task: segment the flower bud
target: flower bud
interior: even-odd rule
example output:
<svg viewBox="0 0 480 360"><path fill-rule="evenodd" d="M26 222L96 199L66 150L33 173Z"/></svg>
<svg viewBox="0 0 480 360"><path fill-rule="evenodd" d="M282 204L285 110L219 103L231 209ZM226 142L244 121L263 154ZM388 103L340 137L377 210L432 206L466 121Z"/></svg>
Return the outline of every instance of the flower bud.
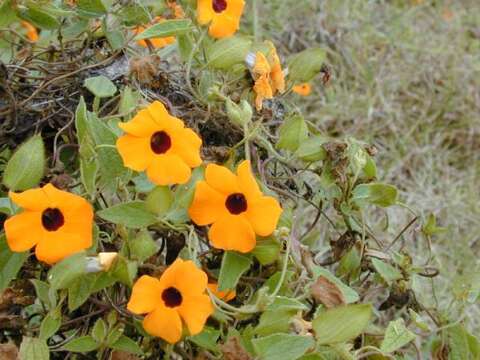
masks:
<svg viewBox="0 0 480 360"><path fill-rule="evenodd" d="M87 257L86 270L87 273L94 273L104 271L108 271L112 265L114 261L118 256L118 252L101 252L95 257Z"/></svg>

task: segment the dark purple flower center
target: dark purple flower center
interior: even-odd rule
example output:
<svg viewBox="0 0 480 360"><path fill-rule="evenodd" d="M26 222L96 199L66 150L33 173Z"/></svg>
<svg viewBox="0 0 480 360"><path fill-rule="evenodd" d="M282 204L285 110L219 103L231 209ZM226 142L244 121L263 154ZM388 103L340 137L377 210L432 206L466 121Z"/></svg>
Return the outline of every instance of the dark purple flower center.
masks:
<svg viewBox="0 0 480 360"><path fill-rule="evenodd" d="M162 299L167 307L171 307L172 308L181 305L183 299L181 294L179 290L178 290L174 287L169 287L162 292Z"/></svg>
<svg viewBox="0 0 480 360"><path fill-rule="evenodd" d="M64 217L61 211L57 208L47 208L47 209L43 211L42 216L41 218L43 227L48 231L55 231L59 229L60 227L64 225Z"/></svg>
<svg viewBox="0 0 480 360"><path fill-rule="evenodd" d="M171 145L171 139L169 135L165 132L163 131L158 131L160 132L155 132L151 137L150 141L150 145L153 152L157 154L162 154L166 152L170 149Z"/></svg>
<svg viewBox="0 0 480 360"><path fill-rule="evenodd" d="M240 193L235 193L230 195L229 195L226 200L225 204L230 213L237 215L247 210L247 203L246 199L244 195Z"/></svg>
<svg viewBox="0 0 480 360"><path fill-rule="evenodd" d="M225 0L212 0L212 5L213 9L216 13L220 13L224 11L227 7L227 1Z"/></svg>

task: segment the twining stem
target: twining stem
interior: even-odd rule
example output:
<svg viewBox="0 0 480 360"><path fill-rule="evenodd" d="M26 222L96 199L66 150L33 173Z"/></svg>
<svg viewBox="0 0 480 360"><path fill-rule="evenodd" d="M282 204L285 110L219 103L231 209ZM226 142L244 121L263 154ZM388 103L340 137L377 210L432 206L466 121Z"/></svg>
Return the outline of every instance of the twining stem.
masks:
<svg viewBox="0 0 480 360"><path fill-rule="evenodd" d="M199 101L203 102L202 98L194 88L191 81L191 70L194 56L198 50L204 38L207 33L207 29L204 29L201 33L190 53L189 56L187 63L186 70L186 80L188 87L191 92Z"/></svg>
<svg viewBox="0 0 480 360"><path fill-rule="evenodd" d="M258 42L260 37L259 19L258 12L257 0L252 0L253 16L253 33L255 42Z"/></svg>

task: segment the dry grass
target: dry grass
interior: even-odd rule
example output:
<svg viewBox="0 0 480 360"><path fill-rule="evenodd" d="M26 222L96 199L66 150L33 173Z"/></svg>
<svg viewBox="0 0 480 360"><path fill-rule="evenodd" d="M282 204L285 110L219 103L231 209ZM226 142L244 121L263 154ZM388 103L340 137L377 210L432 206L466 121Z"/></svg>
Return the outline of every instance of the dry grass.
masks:
<svg viewBox="0 0 480 360"><path fill-rule="evenodd" d="M480 190L480 2L476 1L416 1L422 5L412 4L408 1L287 0L264 3L259 13L269 14L261 19L261 30L273 35L284 55L314 45L326 47L329 53L329 64L334 72L330 87L324 88L318 78L315 84L315 93L301 102L305 114L323 130L331 135L350 136L375 144L380 151L377 159L381 180L396 184L401 191L403 201L424 217L430 213L436 214L440 225L448 228L447 232L435 237L432 247L436 265L441 269L442 279L435 282L435 292L442 308L446 307L451 297L452 282L458 274L480 268ZM415 237L419 227L411 229L406 245L415 256L416 263L424 263L429 254L425 242ZM396 229L401 228L411 216L402 207L389 211L389 219ZM432 303L433 299L431 287L422 282L426 303ZM471 308L472 312L478 313L478 308ZM480 328L479 320L473 327Z"/></svg>

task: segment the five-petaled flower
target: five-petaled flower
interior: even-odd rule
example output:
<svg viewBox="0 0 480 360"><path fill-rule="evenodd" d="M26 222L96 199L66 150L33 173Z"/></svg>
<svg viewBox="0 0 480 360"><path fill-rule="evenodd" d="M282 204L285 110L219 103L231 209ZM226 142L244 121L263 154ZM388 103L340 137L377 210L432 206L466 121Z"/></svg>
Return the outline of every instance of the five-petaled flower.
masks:
<svg viewBox="0 0 480 360"><path fill-rule="evenodd" d="M35 247L36 258L51 265L70 255L91 247L92 243L93 208L86 200L79 196L56 188L50 183L41 188L32 189L19 193L10 192L9 197L16 205L22 208L22 212L8 219L4 225L7 242L11 250L15 252L23 252Z"/></svg>
<svg viewBox="0 0 480 360"><path fill-rule="evenodd" d="M119 123L119 127L127 133L118 139L116 145L126 167L130 168L136 171L146 171L148 178L156 184L161 185L185 184L191 177L191 168L199 166L202 162L200 155L201 139L193 130L184 127L183 121L170 115L163 104L156 100L146 108L140 111L131 121L124 123Z"/></svg>
<svg viewBox="0 0 480 360"><path fill-rule="evenodd" d="M246 61L251 70L252 75L255 82L253 89L256 94L255 104L258 111L262 109L264 99L271 99L277 92L282 93L285 91L285 83L284 74L282 70L280 60L273 44L268 41L269 51L266 57L260 50L256 54L250 53L247 56Z"/></svg>
<svg viewBox="0 0 480 360"><path fill-rule="evenodd" d="M208 277L203 271L196 267L192 261L185 261L179 258L172 263L159 278L143 275L136 282L133 287L132 294L127 306L128 310L136 314L147 314L143 321L143 328L150 334L161 338L170 343L176 343L181 339L183 326L182 320L186 325L191 336L201 332L207 319L213 312L213 306L209 297L205 292L207 287Z"/></svg>
<svg viewBox="0 0 480 360"><path fill-rule="evenodd" d="M175 42L175 37L173 36L167 36L169 37L165 37L151 38L147 40L152 44L153 48L162 48ZM136 27L133 31L136 35L143 33L146 29L152 25L165 21L166 20L162 17L158 16L154 18L154 20L149 25ZM140 46L144 47L148 47L148 44L146 40L138 40L137 42Z"/></svg>
<svg viewBox="0 0 480 360"><path fill-rule="evenodd" d="M240 21L244 6L244 0L198 0L197 5L197 19L200 24L203 25L210 23L209 30L209 35L215 38L224 38L232 35L239 29Z"/></svg>
<svg viewBox="0 0 480 360"><path fill-rule="evenodd" d="M308 83L303 83L293 86L292 90L299 95L303 96L307 96L310 95L311 91L311 85Z"/></svg>
<svg viewBox="0 0 480 360"><path fill-rule="evenodd" d="M238 167L236 175L225 167L213 164L207 165L205 173L205 181L197 182L193 201L189 209L189 214L192 220L198 225L212 225L209 230L208 237L213 247L226 250L234 250L244 253L251 251L256 245L256 234L262 236L269 236L275 229L282 210L278 202L275 198L263 195L250 169L250 162L245 160Z"/></svg>

